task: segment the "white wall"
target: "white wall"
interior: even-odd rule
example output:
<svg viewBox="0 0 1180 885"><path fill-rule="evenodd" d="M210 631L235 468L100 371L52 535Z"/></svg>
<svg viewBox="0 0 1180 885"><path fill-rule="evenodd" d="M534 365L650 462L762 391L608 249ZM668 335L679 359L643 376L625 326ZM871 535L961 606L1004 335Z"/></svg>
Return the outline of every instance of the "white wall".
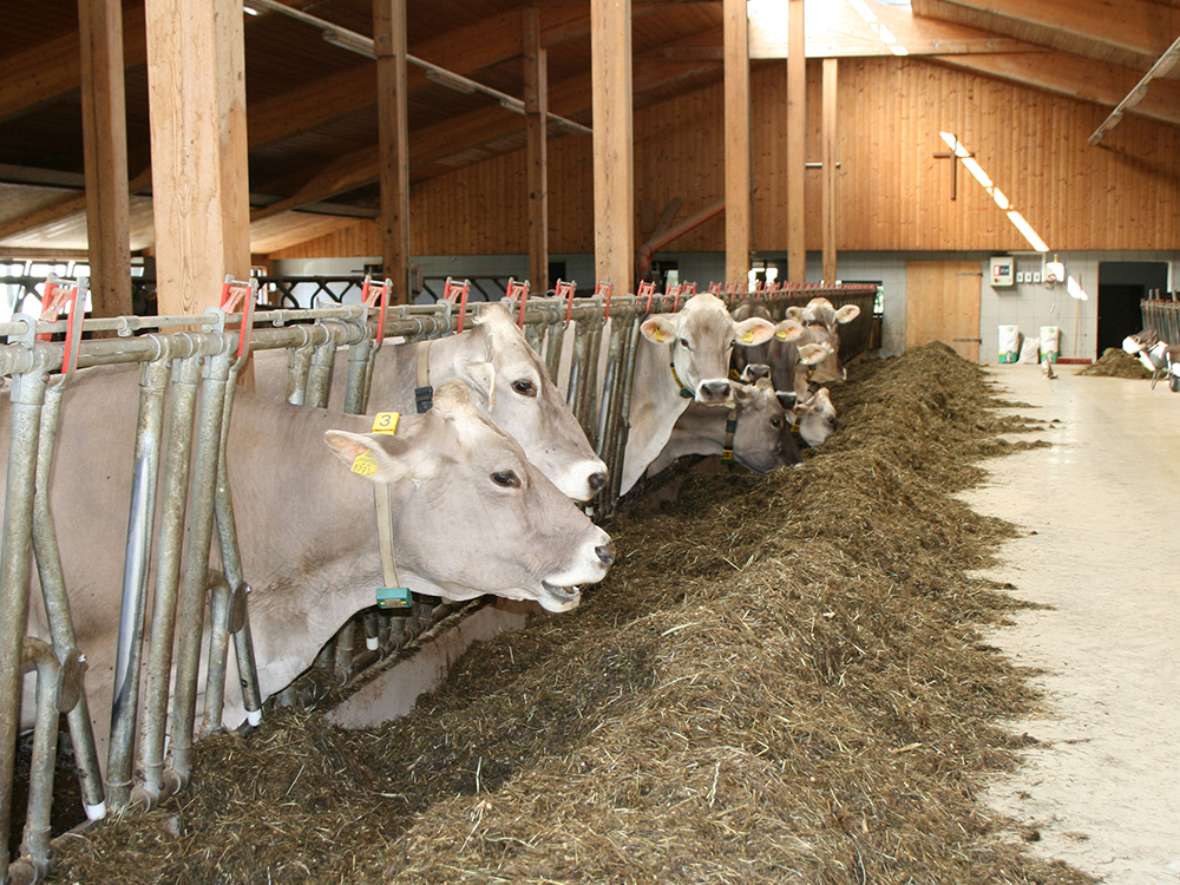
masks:
<svg viewBox="0 0 1180 885"><path fill-rule="evenodd" d="M1069 298L1063 286L1019 285L1009 289L993 290L988 281L988 253L926 253L850 252L839 255L838 272L841 281L880 281L884 287L883 354L892 355L905 350L906 266L910 260L978 260L982 274L980 309L981 363L996 362L998 324L1016 324L1026 336L1038 336L1041 325L1055 325L1061 329L1061 356L1094 358L1097 338L1098 267L1102 261L1163 261L1171 264L1170 288L1176 288L1175 270L1180 267L1180 252L1083 252L1058 254L1068 274L1078 278L1091 299L1082 303ZM527 255L491 255L487 256L427 256L413 259L428 276L512 275L520 279L527 275ZM681 280L696 280L703 289L712 280L724 280L724 256L722 252L661 253L656 258L679 261ZM378 257L346 259L314 259L277 262L274 273L284 275L316 274L320 275L359 274L364 264L380 263ZM592 254L554 254L551 259L567 261L567 276L587 288L595 277ZM1040 270L1041 257L1031 253L1016 255L1017 271ZM818 279L822 271L819 253L808 254L808 279ZM761 259L785 260L785 253L758 254Z"/></svg>

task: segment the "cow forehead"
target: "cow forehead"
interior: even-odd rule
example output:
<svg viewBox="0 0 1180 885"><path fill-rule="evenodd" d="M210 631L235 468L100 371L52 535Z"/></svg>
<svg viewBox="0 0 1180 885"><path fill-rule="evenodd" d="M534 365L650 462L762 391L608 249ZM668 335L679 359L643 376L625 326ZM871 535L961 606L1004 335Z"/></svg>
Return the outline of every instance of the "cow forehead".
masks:
<svg viewBox="0 0 1180 885"><path fill-rule="evenodd" d="M720 301L714 299L715 305L702 301L697 309L690 309L697 302L694 298L681 313L681 330L695 337L722 336L731 334L734 327L733 319Z"/></svg>

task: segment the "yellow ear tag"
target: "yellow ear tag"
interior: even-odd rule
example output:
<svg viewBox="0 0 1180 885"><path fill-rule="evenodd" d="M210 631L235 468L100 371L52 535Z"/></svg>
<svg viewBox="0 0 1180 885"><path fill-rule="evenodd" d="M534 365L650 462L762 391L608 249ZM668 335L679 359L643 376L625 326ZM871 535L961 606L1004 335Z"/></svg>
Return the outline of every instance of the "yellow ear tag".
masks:
<svg viewBox="0 0 1180 885"><path fill-rule="evenodd" d="M396 435L397 430L400 417L400 413L396 412L380 412L375 415L372 426L371 431L373 433L392 435Z"/></svg>
<svg viewBox="0 0 1180 885"><path fill-rule="evenodd" d="M359 476L368 477L374 476L378 470L378 466L372 455L369 451L366 451L355 458L351 466L351 471Z"/></svg>
<svg viewBox="0 0 1180 885"><path fill-rule="evenodd" d="M775 337L779 340L784 341L788 341L788 334L787 330L779 330L775 332Z"/></svg>
<svg viewBox="0 0 1180 885"><path fill-rule="evenodd" d="M754 331L747 331L740 336L741 341L746 344L751 344L754 340Z"/></svg>
<svg viewBox="0 0 1180 885"><path fill-rule="evenodd" d="M660 343L665 343L671 340L672 336L663 330L658 328L655 331L655 338Z"/></svg>

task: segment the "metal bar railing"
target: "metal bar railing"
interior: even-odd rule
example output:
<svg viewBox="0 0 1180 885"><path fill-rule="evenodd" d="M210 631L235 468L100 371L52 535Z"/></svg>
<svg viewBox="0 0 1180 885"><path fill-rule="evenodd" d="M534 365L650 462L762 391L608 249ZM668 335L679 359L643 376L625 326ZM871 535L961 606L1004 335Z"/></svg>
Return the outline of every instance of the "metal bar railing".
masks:
<svg viewBox="0 0 1180 885"><path fill-rule="evenodd" d="M1141 301L1141 308L1143 328L1153 331L1164 341L1173 347L1180 346L1180 301L1153 299Z"/></svg>
<svg viewBox="0 0 1180 885"><path fill-rule="evenodd" d="M233 354L242 317L216 311L200 316L127 317L84 321L83 332L116 332L115 337L87 338L76 345L77 367L140 363L140 398L136 431L109 748L104 791L84 691L69 706L53 701L69 718L87 810L152 803L187 784L192 774L192 746L197 733L198 674L203 646L207 651L201 734L222 728L230 645L234 648L249 723L258 724L262 706L249 619L248 567L238 546L228 468L228 434L240 361ZM67 331L66 322L39 323L22 317L0 325L0 375L11 376L10 433L0 575L0 766L0 825L6 833L11 820L11 771L20 722L21 687L32 647L38 672L82 671L48 494L62 404L64 344L37 337ZM607 518L617 506L643 316L680 308L681 298L621 296L606 303L598 296L567 301L552 296L528 299L518 317L552 379L563 369L563 348L573 336L567 401L611 478L592 505L595 519ZM347 349L344 411L364 413L380 341L374 340L375 309L358 304L311 309L267 311L246 320L251 350L287 350L289 363L288 402L326 408L342 346ZM342 679L349 679L360 664L424 631L448 609L419 597L408 620L371 612L347 626L322 659ZM861 306L861 318L841 328L844 356L863 350L871 322L873 288L794 287L764 296L775 314L819 296ZM447 303L387 309L385 338L416 341L452 333L459 318ZM46 757L55 753L35 733L38 802L30 806L23 870L39 869L48 856L42 851ZM35 554L52 640L51 647L25 641L31 549ZM216 530L222 569L211 570L209 557ZM170 757L165 757L165 725L171 705ZM468 305L469 317L493 308L482 302ZM0 883L7 878L9 858L0 852ZM150 620L148 648L144 649L145 620ZM142 780L133 783L136 758Z"/></svg>

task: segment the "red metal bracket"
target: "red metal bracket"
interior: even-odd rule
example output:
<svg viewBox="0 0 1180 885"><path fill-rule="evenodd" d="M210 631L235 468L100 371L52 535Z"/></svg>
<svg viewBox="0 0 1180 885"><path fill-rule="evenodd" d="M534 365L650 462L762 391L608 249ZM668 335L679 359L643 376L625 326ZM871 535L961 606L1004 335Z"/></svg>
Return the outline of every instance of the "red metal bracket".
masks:
<svg viewBox="0 0 1180 885"><path fill-rule="evenodd" d="M555 282L554 297L566 301L566 308L565 323L568 324L572 320L573 301L576 291L576 282L572 281L563 281L559 279Z"/></svg>
<svg viewBox="0 0 1180 885"><path fill-rule="evenodd" d="M613 296L613 285L608 281L597 282L594 291L594 297L602 297L604 306L604 318L609 318L611 301Z"/></svg>
<svg viewBox="0 0 1180 885"><path fill-rule="evenodd" d="M362 303L368 308L378 307L377 323L374 338L378 345L383 341L386 315L392 291L392 281L389 277L379 284L373 284L370 275L365 276L362 287Z"/></svg>
<svg viewBox="0 0 1180 885"><path fill-rule="evenodd" d="M655 290L655 283L648 281L640 284L636 294L638 299L645 299L645 313L650 314L652 309Z"/></svg>
<svg viewBox="0 0 1180 885"><path fill-rule="evenodd" d="M683 283L681 287L686 299L699 293L697 283L694 281Z"/></svg>
<svg viewBox="0 0 1180 885"><path fill-rule="evenodd" d="M81 336L81 328L79 321L83 312L78 309L81 290L78 284L66 285L50 276L45 282L42 300L42 308L40 320L46 322L55 322L60 314L68 308L68 317L63 352L61 375L69 375L77 366L77 346ZM52 333L42 333L37 336L37 340L48 341L52 340Z"/></svg>
<svg viewBox="0 0 1180 885"><path fill-rule="evenodd" d="M452 304L459 303L459 312L456 333L463 333L465 317L470 290L470 281L465 279L462 284L456 283L451 277L447 277L444 286L443 299Z"/></svg>
<svg viewBox="0 0 1180 885"><path fill-rule="evenodd" d="M665 291L663 298L673 297L673 312L678 312L680 308L682 292L682 287L679 285L674 285Z"/></svg>
<svg viewBox="0 0 1180 885"><path fill-rule="evenodd" d="M530 285L528 281L521 283L516 282L512 277L508 282L503 300L518 303L518 326L523 328L527 303L529 297Z"/></svg>
<svg viewBox="0 0 1180 885"><path fill-rule="evenodd" d="M231 276L227 275L223 284L219 302L220 309L227 314L238 312L240 303L241 318L239 328L239 339L235 358L239 363L249 351L253 328L253 318L256 288L253 281L234 280Z"/></svg>

